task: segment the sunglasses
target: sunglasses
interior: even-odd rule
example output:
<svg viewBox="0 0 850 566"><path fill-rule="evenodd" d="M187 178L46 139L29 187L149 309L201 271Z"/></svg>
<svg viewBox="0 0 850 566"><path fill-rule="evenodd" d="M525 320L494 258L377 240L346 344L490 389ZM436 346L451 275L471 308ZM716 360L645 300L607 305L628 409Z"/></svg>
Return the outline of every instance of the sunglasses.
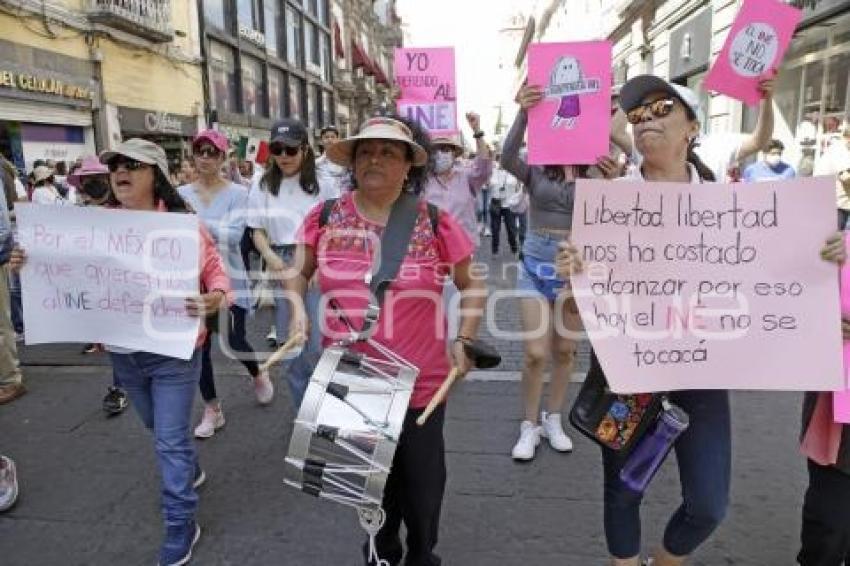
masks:
<svg viewBox="0 0 850 566"><path fill-rule="evenodd" d="M290 157L295 157L301 150L301 146L293 147L281 145L272 145L269 149L270 153L274 156L280 156L283 154Z"/></svg>
<svg viewBox="0 0 850 566"><path fill-rule="evenodd" d="M196 156L200 156L204 158L217 158L223 153L216 148L210 146L202 146L204 147L197 148L194 153Z"/></svg>
<svg viewBox="0 0 850 566"><path fill-rule="evenodd" d="M663 98L640 105L627 112L627 118L628 122L634 125L640 123L648 110L654 117L661 118L670 114L675 106L675 101L671 98Z"/></svg>
<svg viewBox="0 0 850 566"><path fill-rule="evenodd" d="M112 173L116 172L122 166L128 171L135 171L149 166L148 165L139 161L130 159L119 159L112 159L107 165L109 171Z"/></svg>

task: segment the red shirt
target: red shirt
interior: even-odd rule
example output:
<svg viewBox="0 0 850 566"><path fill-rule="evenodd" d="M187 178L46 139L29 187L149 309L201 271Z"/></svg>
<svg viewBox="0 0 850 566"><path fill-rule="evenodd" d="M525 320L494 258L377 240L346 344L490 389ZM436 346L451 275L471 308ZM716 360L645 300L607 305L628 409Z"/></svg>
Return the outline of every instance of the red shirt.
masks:
<svg viewBox="0 0 850 566"><path fill-rule="evenodd" d="M452 267L471 256L475 249L467 234L451 216L443 211L439 213L437 235L433 231L425 201L420 203L419 217L398 275L386 293L377 326L371 337L420 369L410 404L410 408L424 408L451 370L447 347L447 324L442 297L443 284ZM314 207L305 219L298 241L312 248L317 260L319 285L323 295L323 307L332 297L356 329L361 329L369 292L364 276L371 270L373 254L379 249L378 244L385 227L364 218L356 208L352 193L342 195L334 206L324 227L319 226L322 205ZM324 318L322 329L325 345L349 335L348 326L336 316L332 308L323 308ZM351 348L381 359L380 354L365 343L357 343Z"/></svg>

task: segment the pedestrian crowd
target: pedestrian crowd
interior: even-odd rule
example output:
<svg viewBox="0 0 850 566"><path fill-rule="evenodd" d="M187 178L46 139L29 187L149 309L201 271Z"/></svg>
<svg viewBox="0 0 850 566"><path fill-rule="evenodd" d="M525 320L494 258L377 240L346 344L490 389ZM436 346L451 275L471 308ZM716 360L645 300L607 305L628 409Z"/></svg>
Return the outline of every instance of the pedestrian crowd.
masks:
<svg viewBox="0 0 850 566"><path fill-rule="evenodd" d="M584 269L582 258L570 241L577 179L691 183L776 181L795 178L795 168L783 160L783 144L773 138L773 76L760 82L762 98L754 131L741 134L702 134L700 98L693 90L651 75L634 76L612 98L610 152L589 165L529 164L525 151L529 112L545 98L541 85L525 84L516 95L517 117L500 147L491 146L476 112L464 116L474 147L466 147L463 136L432 137L416 123L400 116L380 115L367 119L356 133L344 138L335 126L324 127L316 141L298 119L282 118L270 127L266 163L235 159L228 138L216 128L203 129L193 139L190 156L171 164L158 144L137 137L71 164L36 161L25 176L4 159L0 168L0 262L6 271L0 285L0 406L27 393L16 350L25 335L20 276L28 256L15 239L15 204L28 201L38 205L96 207L198 216L200 250L199 295L186 298L186 313L203 319L189 360L105 344L85 344L83 353L109 352L113 377L102 403L106 414L119 415L131 404L152 437L161 479L161 511L165 529L158 564L186 564L202 534L196 519L199 488L207 479L192 438L210 440L226 425L224 405L216 386L213 347L217 342L245 367L258 405L269 405L282 388L296 410L301 405L325 348L371 324L369 340L351 343L352 352L378 357L384 347L419 369L381 502L386 518L363 554L365 564L440 565L436 549L447 473L443 435L445 404L437 392L453 367L461 377L474 365L468 348L476 342L486 299L486 282L475 275L474 262L489 254L517 261L516 302L525 339L517 436L504 449L517 462L531 462L544 439L555 452L570 453L574 445L565 428L564 410L582 322L575 299L558 300L570 291L570 276ZM728 391L673 392L670 399L689 413L691 426L673 444L681 486L670 498L682 497L654 551L643 553L640 512L642 495L623 482L623 455L603 448L602 486L605 536L612 565L682 565L721 524L730 503L732 418ZM806 566L850 564L850 445L847 427L831 422L831 393L806 394L801 444L809 466L798 563ZM410 234L392 290L405 295L375 321L369 319L369 288L378 240L396 229L396 210L410 209ZM277 368L265 364L248 339L254 313L265 304L274 309L274 324L266 337L275 347L295 339L300 347ZM850 122L832 160L838 195L850 194ZM0 512L11 508L19 495L15 464L8 454L0 457ZM841 277L849 277L843 235L826 225L821 259L840 265ZM203 408L199 421L191 422L196 389L200 390ZM589 375L605 380L601 365L593 354ZM843 312L842 335L850 341L850 312ZM845 229L848 215L839 209L838 229ZM546 366L551 366L549 388L544 396ZM415 425L427 410L425 425Z"/></svg>

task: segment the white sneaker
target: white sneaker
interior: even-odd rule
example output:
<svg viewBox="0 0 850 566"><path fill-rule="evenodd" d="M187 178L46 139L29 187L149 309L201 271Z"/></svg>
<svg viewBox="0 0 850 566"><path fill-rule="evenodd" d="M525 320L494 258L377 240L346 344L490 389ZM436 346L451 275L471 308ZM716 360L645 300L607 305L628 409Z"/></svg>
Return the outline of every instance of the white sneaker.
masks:
<svg viewBox="0 0 850 566"><path fill-rule="evenodd" d="M542 424L541 431L541 436L548 439L550 446L555 450L561 452L571 452L573 449L573 444L570 438L566 434L563 428L562 421L560 413L554 413L548 414L543 411L541 420Z"/></svg>
<svg viewBox="0 0 850 566"><path fill-rule="evenodd" d="M268 405L272 401L274 394L274 387L269 376L268 371L263 371L254 378L253 377L255 395L259 404L264 405Z"/></svg>
<svg viewBox="0 0 850 566"><path fill-rule="evenodd" d="M540 427L529 421L525 420L521 423L521 430L520 437L512 451L512 456L514 460L523 461L529 461L533 459L535 454L536 449L540 442Z"/></svg>
<svg viewBox="0 0 850 566"><path fill-rule="evenodd" d="M212 437L218 429L222 428L225 424L225 420L221 406L215 407L206 405L204 411L201 421L195 429L194 434L196 438L204 439Z"/></svg>
<svg viewBox="0 0 850 566"><path fill-rule="evenodd" d="M484 236L487 237L491 237L492 235L491 231L489 228L485 228L484 231Z"/></svg>

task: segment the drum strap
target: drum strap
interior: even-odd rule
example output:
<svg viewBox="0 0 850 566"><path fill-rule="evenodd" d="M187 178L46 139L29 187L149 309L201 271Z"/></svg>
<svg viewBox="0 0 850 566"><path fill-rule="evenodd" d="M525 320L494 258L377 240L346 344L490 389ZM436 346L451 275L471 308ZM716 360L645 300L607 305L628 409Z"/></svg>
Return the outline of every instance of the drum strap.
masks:
<svg viewBox="0 0 850 566"><path fill-rule="evenodd" d="M381 237L380 256L375 255L372 268L366 275L365 282L370 288L370 299L364 318L363 326L357 334L357 341L367 340L375 330L386 291L395 279L405 258L410 240L419 217L419 198L412 193L402 192L392 206L386 227Z"/></svg>

